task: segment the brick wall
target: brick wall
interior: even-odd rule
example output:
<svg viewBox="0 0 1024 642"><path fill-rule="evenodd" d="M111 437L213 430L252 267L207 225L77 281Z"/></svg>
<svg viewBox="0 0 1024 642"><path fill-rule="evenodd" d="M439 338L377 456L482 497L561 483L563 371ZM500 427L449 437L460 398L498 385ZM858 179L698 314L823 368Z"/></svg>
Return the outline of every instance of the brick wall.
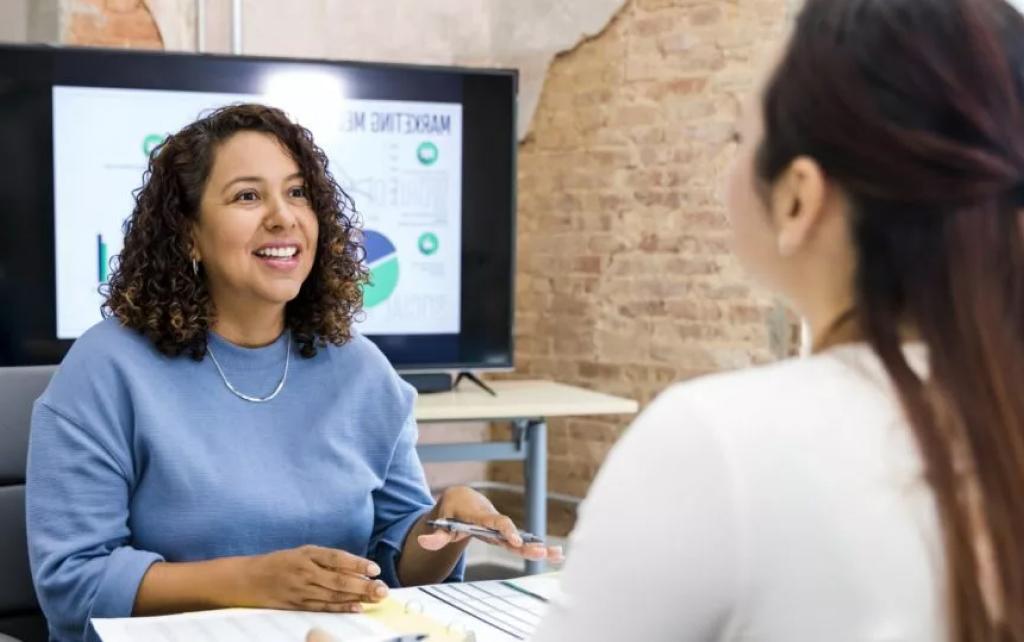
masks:
<svg viewBox="0 0 1024 642"><path fill-rule="evenodd" d="M70 44L118 48L153 49L163 49L163 43L152 16L142 0L63 0L61 22L63 28L61 41Z"/></svg>
<svg viewBox="0 0 1024 642"><path fill-rule="evenodd" d="M551 378L638 399L644 404L672 382L712 372L769 361L789 350L792 322L765 295L752 291L729 251L727 223L719 200L724 172L733 153L729 139L740 105L765 61L783 37L788 0L631 0L603 33L556 60L549 73L531 134L520 148L517 310L517 375ZM550 426L550 486L555 491L583 497L600 463L631 418L610 417L553 421ZM519 465L495 464L491 473L496 480L522 483Z"/></svg>

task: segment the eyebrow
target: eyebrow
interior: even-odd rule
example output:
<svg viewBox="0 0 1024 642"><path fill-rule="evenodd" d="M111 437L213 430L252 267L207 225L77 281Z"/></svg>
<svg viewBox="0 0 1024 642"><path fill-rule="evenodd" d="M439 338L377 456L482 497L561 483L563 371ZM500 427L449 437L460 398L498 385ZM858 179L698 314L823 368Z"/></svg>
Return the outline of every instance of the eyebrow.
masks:
<svg viewBox="0 0 1024 642"><path fill-rule="evenodd" d="M258 183L263 181L262 177L254 176L241 176L233 179L226 184L222 189L222 193L227 192L230 187L237 183L245 182L248 183ZM297 178L302 178L303 176L301 172L297 172L290 175L284 179L286 183Z"/></svg>

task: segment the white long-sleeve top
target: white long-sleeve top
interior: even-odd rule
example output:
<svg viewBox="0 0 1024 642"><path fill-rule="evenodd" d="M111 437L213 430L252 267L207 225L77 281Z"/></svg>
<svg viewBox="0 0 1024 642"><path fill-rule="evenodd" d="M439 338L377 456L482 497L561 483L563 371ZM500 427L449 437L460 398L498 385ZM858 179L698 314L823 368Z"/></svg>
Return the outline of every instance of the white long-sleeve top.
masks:
<svg viewBox="0 0 1024 642"><path fill-rule="evenodd" d="M838 347L817 356L694 381L670 388L647 408L612 451L582 507L562 576L563 598L555 601L534 639L543 642L587 641L734 640L769 642L939 642L948 639L945 603L945 564L934 497L923 478L921 460L909 426L881 364L866 345ZM907 348L912 361L924 367L923 347Z"/></svg>

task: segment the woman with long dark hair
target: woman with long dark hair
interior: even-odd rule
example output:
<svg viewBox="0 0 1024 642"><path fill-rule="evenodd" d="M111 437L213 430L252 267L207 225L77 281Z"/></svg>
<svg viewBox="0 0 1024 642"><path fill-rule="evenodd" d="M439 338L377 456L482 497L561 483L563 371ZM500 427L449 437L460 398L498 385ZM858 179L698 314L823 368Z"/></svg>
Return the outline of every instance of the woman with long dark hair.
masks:
<svg viewBox="0 0 1024 642"><path fill-rule="evenodd" d="M663 394L637 421L611 456L583 508L563 578L564 599L557 600L537 637L541 640L752 640L777 642L868 641L1024 641L1024 122L1024 18L1003 0L807 0L787 49L746 116L728 198L738 255L758 278L790 302L812 328L814 356L681 385ZM631 554L627 541L643 542L644 556Z"/></svg>

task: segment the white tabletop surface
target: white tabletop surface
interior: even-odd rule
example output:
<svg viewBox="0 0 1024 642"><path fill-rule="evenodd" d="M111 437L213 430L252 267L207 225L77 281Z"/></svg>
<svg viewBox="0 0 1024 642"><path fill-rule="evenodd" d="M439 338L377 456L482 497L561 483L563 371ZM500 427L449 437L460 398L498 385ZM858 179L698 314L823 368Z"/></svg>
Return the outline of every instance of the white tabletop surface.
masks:
<svg viewBox="0 0 1024 642"><path fill-rule="evenodd" d="M495 398L471 382L464 380L457 389L449 392L422 394L418 397L415 414L419 422L475 420L494 420L524 418L547 418L565 416L632 414L638 412L638 403L634 400L592 391L582 388L543 380L487 381L497 394Z"/></svg>

